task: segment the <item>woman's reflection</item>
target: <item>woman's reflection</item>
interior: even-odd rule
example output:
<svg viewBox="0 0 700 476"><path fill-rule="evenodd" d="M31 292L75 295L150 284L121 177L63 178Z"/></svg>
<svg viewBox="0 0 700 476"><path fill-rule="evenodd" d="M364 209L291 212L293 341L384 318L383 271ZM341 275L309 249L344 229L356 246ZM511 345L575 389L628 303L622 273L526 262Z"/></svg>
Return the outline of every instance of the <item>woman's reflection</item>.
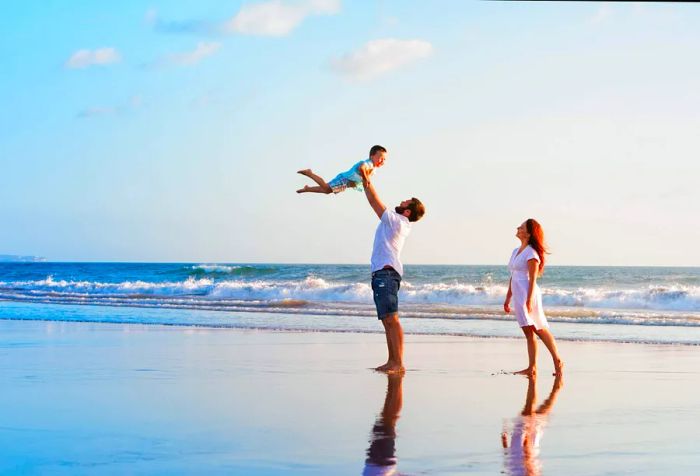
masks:
<svg viewBox="0 0 700 476"><path fill-rule="evenodd" d="M390 475L397 474L397 461L395 447L396 432L395 428L402 405L402 386L403 374L387 374L387 390L383 408L372 429L370 444L367 453L363 475Z"/></svg>
<svg viewBox="0 0 700 476"><path fill-rule="evenodd" d="M528 380L528 385L525 404L520 415L513 419L511 436L509 445L507 428L503 430L501 437L504 450L506 474L534 476L541 474L542 465L539 459L539 444L542 437L548 414L556 400L558 393L563 385L561 375L555 378L551 391L548 397L539 407L535 408L537 398L536 393L536 376L530 376Z"/></svg>

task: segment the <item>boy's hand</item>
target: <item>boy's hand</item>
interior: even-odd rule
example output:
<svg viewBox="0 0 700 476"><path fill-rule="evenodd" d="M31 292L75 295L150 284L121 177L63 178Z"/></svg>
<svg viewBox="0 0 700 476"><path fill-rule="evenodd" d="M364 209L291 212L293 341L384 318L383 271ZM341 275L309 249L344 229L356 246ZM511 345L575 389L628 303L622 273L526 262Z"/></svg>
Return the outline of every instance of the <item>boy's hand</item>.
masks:
<svg viewBox="0 0 700 476"><path fill-rule="evenodd" d="M506 300L503 305L504 310L506 314L509 314L511 310L510 305L510 300Z"/></svg>

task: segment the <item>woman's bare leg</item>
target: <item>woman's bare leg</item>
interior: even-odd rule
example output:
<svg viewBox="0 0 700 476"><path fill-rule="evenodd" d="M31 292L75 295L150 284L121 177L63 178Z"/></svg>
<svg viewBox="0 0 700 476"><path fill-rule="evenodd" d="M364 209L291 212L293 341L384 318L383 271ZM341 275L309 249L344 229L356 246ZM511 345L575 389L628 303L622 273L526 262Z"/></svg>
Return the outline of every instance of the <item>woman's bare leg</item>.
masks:
<svg viewBox="0 0 700 476"><path fill-rule="evenodd" d="M529 364L527 368L520 371L514 372L514 374L523 375L536 375L537 344L535 334L535 330L534 326L526 326L521 328L525 335L527 342Z"/></svg>
<svg viewBox="0 0 700 476"><path fill-rule="evenodd" d="M323 178L313 173L311 169L303 169L296 172L300 174L308 177L318 184L318 187L313 187L305 186L304 188L297 190L297 193L311 192L316 193L323 193L328 194L332 193L331 187L327 184Z"/></svg>
<svg viewBox="0 0 700 476"><path fill-rule="evenodd" d="M564 364L559 355L554 336L551 333L548 328L544 328L539 330L535 330L535 332L539 337L545 345L549 351L552 357L555 371L553 375L557 376L561 376L563 372L563 368Z"/></svg>

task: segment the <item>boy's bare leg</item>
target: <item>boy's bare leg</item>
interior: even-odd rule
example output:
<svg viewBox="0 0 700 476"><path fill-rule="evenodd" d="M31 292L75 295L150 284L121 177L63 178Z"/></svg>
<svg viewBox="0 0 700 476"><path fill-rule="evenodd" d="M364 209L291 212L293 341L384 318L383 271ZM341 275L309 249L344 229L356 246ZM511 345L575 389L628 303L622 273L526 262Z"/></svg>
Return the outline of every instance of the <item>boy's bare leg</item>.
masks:
<svg viewBox="0 0 700 476"><path fill-rule="evenodd" d="M298 190L297 193L311 192L320 193L324 193L328 194L332 193L332 189L323 178L313 173L311 169L303 169L296 172L302 175L306 176L310 178L317 183L319 187L309 187L307 186L302 189Z"/></svg>
<svg viewBox="0 0 700 476"><path fill-rule="evenodd" d="M332 189L319 186L309 186L307 185L302 188L303 189L299 189L295 192L300 193L319 193L328 194L332 193Z"/></svg>

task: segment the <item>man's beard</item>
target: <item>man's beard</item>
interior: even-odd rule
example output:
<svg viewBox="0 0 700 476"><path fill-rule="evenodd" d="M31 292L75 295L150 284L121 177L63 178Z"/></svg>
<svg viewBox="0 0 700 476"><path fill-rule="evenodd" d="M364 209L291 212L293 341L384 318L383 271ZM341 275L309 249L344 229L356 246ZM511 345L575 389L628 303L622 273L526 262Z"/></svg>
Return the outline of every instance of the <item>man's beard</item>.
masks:
<svg viewBox="0 0 700 476"><path fill-rule="evenodd" d="M407 207L397 206L395 208L395 212L399 214L403 214L408 209Z"/></svg>

